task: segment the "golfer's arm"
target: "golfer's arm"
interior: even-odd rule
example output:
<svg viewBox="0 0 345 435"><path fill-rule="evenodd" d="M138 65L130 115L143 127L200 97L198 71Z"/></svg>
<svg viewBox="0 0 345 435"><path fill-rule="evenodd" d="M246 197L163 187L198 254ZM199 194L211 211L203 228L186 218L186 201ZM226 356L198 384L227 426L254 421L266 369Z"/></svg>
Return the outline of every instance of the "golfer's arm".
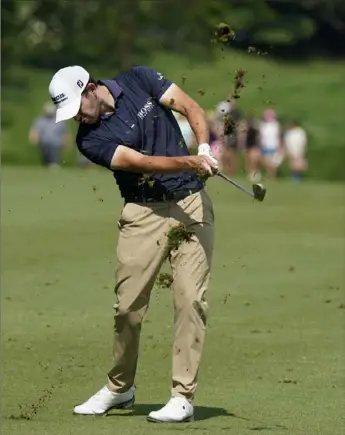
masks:
<svg viewBox="0 0 345 435"><path fill-rule="evenodd" d="M117 147L111 162L111 169L142 173L173 173L190 170L192 169L190 156L180 157L146 156L134 150L122 145Z"/></svg>
<svg viewBox="0 0 345 435"><path fill-rule="evenodd" d="M209 143L209 128L205 112L196 101L195 101L181 89L173 83L166 91L159 100L160 104L184 115L187 119L196 137L196 145L205 143Z"/></svg>

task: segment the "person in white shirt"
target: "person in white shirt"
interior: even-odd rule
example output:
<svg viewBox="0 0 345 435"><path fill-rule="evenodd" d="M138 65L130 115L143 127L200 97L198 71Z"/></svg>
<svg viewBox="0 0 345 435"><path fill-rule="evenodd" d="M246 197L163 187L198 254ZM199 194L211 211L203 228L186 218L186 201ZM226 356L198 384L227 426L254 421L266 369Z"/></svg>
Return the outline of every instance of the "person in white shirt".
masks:
<svg viewBox="0 0 345 435"><path fill-rule="evenodd" d="M301 181L305 172L307 168L307 161L306 157L307 147L307 134L304 128L300 125L298 121L294 120L288 124L283 138L285 150L289 161L290 173L292 180L297 181Z"/></svg>
<svg viewBox="0 0 345 435"><path fill-rule="evenodd" d="M277 169L282 164L283 158L283 154L281 140L281 129L279 121L277 119L275 111L270 109L264 111L263 119L260 123L259 127L260 147L261 147L262 163L268 175L274 179L277 175Z"/></svg>

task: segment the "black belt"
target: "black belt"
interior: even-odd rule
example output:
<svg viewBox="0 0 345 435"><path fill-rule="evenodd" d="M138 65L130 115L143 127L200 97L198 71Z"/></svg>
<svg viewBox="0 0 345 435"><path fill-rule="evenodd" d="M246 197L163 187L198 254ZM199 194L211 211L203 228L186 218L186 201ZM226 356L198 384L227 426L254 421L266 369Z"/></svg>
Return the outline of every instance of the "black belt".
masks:
<svg viewBox="0 0 345 435"><path fill-rule="evenodd" d="M163 202L174 201L179 201L201 190L199 187L198 188L188 189L183 189L173 192L168 192L160 194L155 194L151 197L146 196L130 195L126 195L124 199L126 203L130 202L147 203Z"/></svg>

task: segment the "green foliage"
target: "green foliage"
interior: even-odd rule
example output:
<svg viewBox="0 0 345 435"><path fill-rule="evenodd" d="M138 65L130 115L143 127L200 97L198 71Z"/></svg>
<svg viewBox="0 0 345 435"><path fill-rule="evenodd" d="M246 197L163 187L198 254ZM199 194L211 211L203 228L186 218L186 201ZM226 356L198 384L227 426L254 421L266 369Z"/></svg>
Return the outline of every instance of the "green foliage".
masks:
<svg viewBox="0 0 345 435"><path fill-rule="evenodd" d="M59 0L52 2L44 0L32 0L28 2L13 0L2 5L2 49L6 69L15 64L25 64L37 67L54 68L71 63L82 63L90 65L101 62L103 66L126 68L134 63L140 63L143 59L147 61L152 53L159 48L189 55L194 58L212 58L212 51L209 42L217 25L221 22L227 23L236 31L236 37L232 44L238 46L246 42L252 45L261 44L273 47L294 46L303 41L308 48L320 45L320 32L325 26L341 38L344 32L345 11L344 2L323 0L298 2L288 1L249 0L245 2L236 0L226 2L219 0L167 0L158 2L139 0L118 0L115 4L107 0L89 1L84 2Z"/></svg>
<svg viewBox="0 0 345 435"><path fill-rule="evenodd" d="M263 108L273 104L281 117L299 116L310 134L310 175L343 179L343 171L338 161L344 147L341 113L343 113L344 89L341 63L313 62L302 64L277 63L270 57L271 49L278 54L293 46L292 56L302 58L301 47L313 49L322 46L322 33L325 28L336 38L344 34L345 3L337 0L306 0L302 2L253 0L244 1L196 0L167 0L163 1L119 0L115 4L106 0L78 2L61 0L54 1L34 0L27 2L13 0L2 4L2 102L2 159L8 163L38 163L37 153L27 145L27 133L33 118L39 114L43 103L48 97L47 86L53 70L68 64L82 64L97 76L113 75L135 64L146 64L161 70L179 84L208 109L237 90L234 79L236 69L247 70L239 104L245 112L260 114ZM234 33L230 38L219 37L216 33L220 23L226 23ZM76 156L75 151L65 150L66 164L74 164ZM240 55L231 49L240 47L249 52L249 56ZM74 123L70 123L71 131L75 129ZM265 51L269 51L268 56L262 57Z"/></svg>
<svg viewBox="0 0 345 435"><path fill-rule="evenodd" d="M309 137L308 149L309 167L308 176L313 178L332 179L344 179L343 158L345 150L343 120L345 93L343 79L344 63L320 61L299 63L275 62L267 56L258 56L255 52L245 55L232 51L225 53L220 50L219 55L211 62L194 62L183 56L173 56L169 53L161 53L152 58L148 65L161 71L181 86L207 110L214 108L217 103L233 92L236 86L235 79L238 70L247 70L244 81L245 88L241 88L238 106L244 113L259 116L268 105L274 105L279 117L283 122L291 117L298 118L306 129ZM43 104L49 96L47 87L52 73L26 69L16 71L12 79L22 85L3 90L3 113L9 121L2 129L2 163L37 164L39 160L36 150L28 145L27 136L32 120L40 113ZM76 164L76 151L72 142L72 147L64 152L64 159L67 165ZM118 71L111 69L97 67L91 70L95 76L113 76ZM76 125L72 120L69 124L72 138L76 130Z"/></svg>

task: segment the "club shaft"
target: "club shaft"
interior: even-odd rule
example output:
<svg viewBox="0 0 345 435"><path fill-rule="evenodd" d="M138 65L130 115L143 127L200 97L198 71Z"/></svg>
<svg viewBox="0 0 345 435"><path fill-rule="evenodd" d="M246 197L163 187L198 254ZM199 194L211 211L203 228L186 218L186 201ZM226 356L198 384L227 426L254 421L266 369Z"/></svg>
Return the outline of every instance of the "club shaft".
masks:
<svg viewBox="0 0 345 435"><path fill-rule="evenodd" d="M233 180L229 178L225 175L220 172L218 172L217 175L219 176L230 183L234 186L241 190L247 194L252 197L254 197L254 194L250 191L245 188Z"/></svg>

